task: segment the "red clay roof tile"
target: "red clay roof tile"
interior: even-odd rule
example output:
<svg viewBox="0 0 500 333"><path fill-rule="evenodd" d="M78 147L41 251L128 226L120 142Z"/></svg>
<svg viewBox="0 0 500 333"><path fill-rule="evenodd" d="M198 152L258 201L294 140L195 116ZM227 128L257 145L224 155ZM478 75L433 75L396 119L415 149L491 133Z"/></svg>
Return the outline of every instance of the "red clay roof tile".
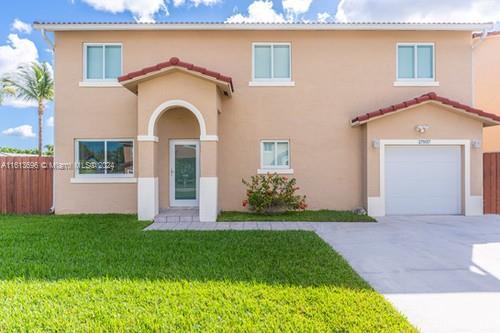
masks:
<svg viewBox="0 0 500 333"><path fill-rule="evenodd" d="M231 77L223 75L217 72L206 69L206 68L197 66L193 64L181 61L178 57L171 57L168 61L156 64L156 65L146 67L140 70L131 72L118 77L118 81L121 82L128 81L135 78L148 74L156 72L169 67L179 67L184 68L191 71L197 72L204 75L212 77L217 80L227 82L231 86L231 91L235 91L234 90L233 82Z"/></svg>
<svg viewBox="0 0 500 333"><path fill-rule="evenodd" d="M447 98L439 96L432 91L421 96L396 104L371 112L357 116L351 120L352 125L363 123L373 118L375 118L401 110L417 104L423 103L427 101L435 101L478 116L492 120L494 122L500 123L500 116L486 112Z"/></svg>

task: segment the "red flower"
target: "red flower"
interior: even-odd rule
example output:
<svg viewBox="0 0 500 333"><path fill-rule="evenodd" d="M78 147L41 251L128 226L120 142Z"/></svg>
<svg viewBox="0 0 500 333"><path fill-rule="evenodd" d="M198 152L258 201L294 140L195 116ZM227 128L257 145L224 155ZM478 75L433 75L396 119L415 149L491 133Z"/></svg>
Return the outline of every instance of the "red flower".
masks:
<svg viewBox="0 0 500 333"><path fill-rule="evenodd" d="M242 202L242 206L245 207L248 205L248 200L243 200Z"/></svg>

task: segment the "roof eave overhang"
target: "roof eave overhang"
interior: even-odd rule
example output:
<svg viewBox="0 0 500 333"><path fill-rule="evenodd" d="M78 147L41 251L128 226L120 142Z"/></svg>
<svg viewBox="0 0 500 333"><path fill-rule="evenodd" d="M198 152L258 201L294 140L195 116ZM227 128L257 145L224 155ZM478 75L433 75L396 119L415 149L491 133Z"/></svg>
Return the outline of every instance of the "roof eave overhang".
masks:
<svg viewBox="0 0 500 333"><path fill-rule="evenodd" d="M424 102L416 104L394 111L379 115L380 116L371 117L365 120L359 121L360 120L351 121L351 127L357 127L382 118L388 117L395 114L406 111L410 109L417 108L425 105L430 103L435 104L449 110L457 112L465 116L481 121L485 127L500 125L500 121L495 120L481 115L468 112L460 108L457 108L450 105L445 104L439 101L433 100L429 100Z"/></svg>
<svg viewBox="0 0 500 333"><path fill-rule="evenodd" d="M356 22L342 23L338 22L326 23L226 23L222 22L218 23L167 23L133 23L129 22L101 23L82 22L68 23L35 22L33 25L34 29L49 31L101 31L124 30L367 30L392 30L411 31L420 30L443 31L476 31L489 30L493 28L494 24L490 22L482 23L418 23L388 22Z"/></svg>
<svg viewBox="0 0 500 333"><path fill-rule="evenodd" d="M167 75L171 73L176 71L180 71L185 73L199 78L205 80L209 81L215 84L225 96L232 96L233 89L231 83L213 78L214 77L209 76L199 73L191 71L182 67L172 66L167 68L154 72L135 77L133 79L118 81L121 85L135 94L137 94L138 90L138 85L142 82L153 79L159 77L163 75Z"/></svg>

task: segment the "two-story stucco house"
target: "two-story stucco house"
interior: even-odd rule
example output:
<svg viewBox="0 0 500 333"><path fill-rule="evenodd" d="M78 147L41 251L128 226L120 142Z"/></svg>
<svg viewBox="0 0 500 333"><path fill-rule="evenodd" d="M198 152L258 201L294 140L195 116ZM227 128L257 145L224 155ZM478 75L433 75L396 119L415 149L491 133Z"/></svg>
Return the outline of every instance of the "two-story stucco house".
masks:
<svg viewBox="0 0 500 333"><path fill-rule="evenodd" d="M160 210L172 207L199 207L200 221L214 221L219 210L241 210L245 191L240 180L256 174L277 172L295 177L311 209L349 209L365 207L370 215L401 214L482 214L482 128L500 124L499 116L473 108L472 33L492 28L490 24L429 23L332 23L238 24L216 23L34 23L43 34L54 31L56 96L55 107L55 158L58 163L75 163L75 169L55 173L55 211L59 214L72 213L137 212L139 219L152 220Z"/></svg>

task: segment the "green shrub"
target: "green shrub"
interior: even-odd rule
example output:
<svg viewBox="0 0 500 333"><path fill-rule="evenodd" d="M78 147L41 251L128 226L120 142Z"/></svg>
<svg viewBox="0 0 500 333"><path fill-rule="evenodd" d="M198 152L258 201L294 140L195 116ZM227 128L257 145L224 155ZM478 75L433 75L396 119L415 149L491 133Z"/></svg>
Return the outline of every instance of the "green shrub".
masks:
<svg viewBox="0 0 500 333"><path fill-rule="evenodd" d="M248 207L249 209L258 213L268 213L281 212L291 210L304 210L308 207L305 201L306 197L295 193L300 189L296 185L296 178L289 179L288 177L275 174L269 174L252 176L250 181L242 180L243 184L248 188L246 192L247 198L242 203L243 207Z"/></svg>

